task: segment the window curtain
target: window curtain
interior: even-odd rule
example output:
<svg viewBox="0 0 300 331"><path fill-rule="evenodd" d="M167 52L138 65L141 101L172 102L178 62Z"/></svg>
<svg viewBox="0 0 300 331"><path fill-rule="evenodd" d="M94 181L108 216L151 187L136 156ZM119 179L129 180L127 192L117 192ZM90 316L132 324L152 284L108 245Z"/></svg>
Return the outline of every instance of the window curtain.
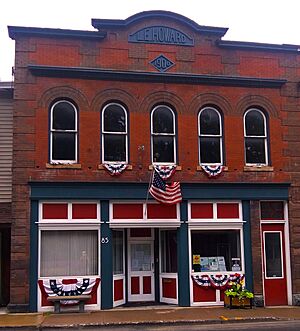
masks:
<svg viewBox="0 0 300 331"><path fill-rule="evenodd" d="M41 277L66 276L81 276L98 275L98 231L81 231L71 230L69 231L63 230L42 231L41 235L40 274Z"/></svg>

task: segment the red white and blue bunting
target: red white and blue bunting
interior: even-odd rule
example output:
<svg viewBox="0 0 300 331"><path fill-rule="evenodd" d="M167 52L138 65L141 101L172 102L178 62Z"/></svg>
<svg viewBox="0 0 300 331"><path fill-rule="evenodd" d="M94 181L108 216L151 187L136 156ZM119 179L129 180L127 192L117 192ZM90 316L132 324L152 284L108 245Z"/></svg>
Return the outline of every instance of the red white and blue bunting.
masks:
<svg viewBox="0 0 300 331"><path fill-rule="evenodd" d="M209 178L213 177L215 178L221 174L224 171L225 167L221 165L214 165L216 166L210 165L203 165L201 166L203 170L206 174L207 174Z"/></svg>
<svg viewBox="0 0 300 331"><path fill-rule="evenodd" d="M200 286L208 288L208 287L212 287L216 289L220 289L223 290L231 287L232 283L242 283L244 279L244 275L242 274L221 275L209 275L205 274L207 275L192 275L192 278L195 283Z"/></svg>
<svg viewBox="0 0 300 331"><path fill-rule="evenodd" d="M166 181L167 179L171 178L171 176L175 173L176 169L176 165L154 165L154 168L155 170L159 175L162 179Z"/></svg>
<svg viewBox="0 0 300 331"><path fill-rule="evenodd" d="M122 163L103 163L104 168L109 172L111 176L117 176L121 174L127 167L129 165Z"/></svg>
<svg viewBox="0 0 300 331"><path fill-rule="evenodd" d="M85 294L83 295L91 294L91 295L97 291L98 286L100 282L100 278L80 278L76 279L54 279L40 280L38 281L40 289L44 293L48 296L75 296ZM78 300L64 300L60 302L65 305L78 303Z"/></svg>

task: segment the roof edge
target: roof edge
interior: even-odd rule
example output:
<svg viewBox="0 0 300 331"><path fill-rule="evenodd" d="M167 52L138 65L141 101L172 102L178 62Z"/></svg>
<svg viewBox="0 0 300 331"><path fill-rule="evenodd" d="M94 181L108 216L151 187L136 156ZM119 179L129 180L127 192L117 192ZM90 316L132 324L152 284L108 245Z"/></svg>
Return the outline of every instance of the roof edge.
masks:
<svg viewBox="0 0 300 331"><path fill-rule="evenodd" d="M216 35L219 37L223 37L228 30L228 28L208 26L203 26L198 24L194 21L182 15L170 11L156 10L151 11L144 11L133 15L123 20L121 19L92 19L92 26L99 30L112 28L113 29L126 27L132 24L140 21L145 19L154 18L172 19L184 24L189 27L198 32Z"/></svg>

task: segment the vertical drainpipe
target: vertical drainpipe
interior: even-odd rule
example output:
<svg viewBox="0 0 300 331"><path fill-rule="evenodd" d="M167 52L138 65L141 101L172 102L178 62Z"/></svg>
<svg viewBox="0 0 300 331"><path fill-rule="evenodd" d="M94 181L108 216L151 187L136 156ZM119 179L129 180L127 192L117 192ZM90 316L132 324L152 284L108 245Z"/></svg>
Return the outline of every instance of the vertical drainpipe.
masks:
<svg viewBox="0 0 300 331"><path fill-rule="evenodd" d="M250 291L253 291L253 279L252 258L252 253L251 236L251 232L250 211L250 201L242 201L243 219L244 223L243 227L244 247L245 270L246 286Z"/></svg>
<svg viewBox="0 0 300 331"><path fill-rule="evenodd" d="M188 223L186 222L188 218L187 205L187 201L183 201L180 206L180 220L185 222L181 224L180 228L177 231L177 243L178 265L178 302L179 306L183 306L185 307L190 306L190 292L189 269L189 256L188 233Z"/></svg>
<svg viewBox="0 0 300 331"><path fill-rule="evenodd" d="M112 244L112 232L109 226L109 201L101 201L101 219L103 223L101 225L100 234L101 256L100 260L101 272L101 280L100 284L101 288L101 309L111 309L113 306L113 281Z"/></svg>
<svg viewBox="0 0 300 331"><path fill-rule="evenodd" d="M37 290L38 282L37 284L38 278L38 226L36 223L38 220L38 201L34 199L31 203L30 227L30 260L29 283L29 308L30 312L37 312Z"/></svg>

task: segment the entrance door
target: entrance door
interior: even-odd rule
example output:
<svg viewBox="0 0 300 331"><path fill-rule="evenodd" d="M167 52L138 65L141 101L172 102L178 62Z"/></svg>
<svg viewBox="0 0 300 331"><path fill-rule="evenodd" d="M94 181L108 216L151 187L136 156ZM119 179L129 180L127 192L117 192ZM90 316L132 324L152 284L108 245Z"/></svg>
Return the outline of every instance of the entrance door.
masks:
<svg viewBox="0 0 300 331"><path fill-rule="evenodd" d="M263 271L264 283L264 290L265 304L266 306L287 305L287 285L286 266L285 251L284 228L284 224L262 224L262 238L264 267Z"/></svg>
<svg viewBox="0 0 300 331"><path fill-rule="evenodd" d="M128 301L154 301L154 257L153 240L145 240L143 241L130 241L128 244Z"/></svg>

